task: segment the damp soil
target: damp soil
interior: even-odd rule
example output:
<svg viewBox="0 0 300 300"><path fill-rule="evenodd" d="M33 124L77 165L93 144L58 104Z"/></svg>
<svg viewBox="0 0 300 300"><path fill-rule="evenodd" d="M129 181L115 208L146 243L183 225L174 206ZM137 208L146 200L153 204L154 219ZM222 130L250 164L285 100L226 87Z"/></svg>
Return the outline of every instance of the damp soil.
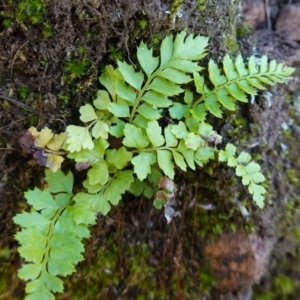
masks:
<svg viewBox="0 0 300 300"><path fill-rule="evenodd" d="M228 168L211 163L205 168L176 175L175 182L179 188L177 209L182 213L168 225L164 217L164 212L153 209L152 200L125 195L118 207L114 207L107 216L100 216L86 244L85 260L78 265L76 273L66 278L64 295L57 295L58 299L296 299L299 292L300 242L300 164L299 155L300 121L299 44L268 28L267 24L261 24L256 28L246 28L239 17L239 1L207 1L205 10L199 11L197 1L187 0L173 16L168 0L152 1L45 1L43 15L36 25L29 17L21 22L13 13L19 1L2 1L0 5L0 87L0 299L23 299L25 283L17 278L17 271L21 264L14 235L18 229L11 220L18 212L28 209L23 192L36 186L43 187L44 168L38 166L30 155L23 153L19 143L19 133L33 125L40 129L47 126L57 133L63 131L68 124L79 124L78 109L82 104L93 101L100 86L98 78L106 64L115 64L117 59L135 63L135 47L142 40L155 49L164 36L184 29L210 38L209 54L204 64L211 58L217 61L227 53L233 56L241 52L244 57L267 54L271 58L297 68L292 78L285 84L272 87L250 100L249 104L242 104L235 114L228 113L223 121L212 120L216 130L221 133L225 142L234 142L242 150L250 152L260 164L267 179L268 193L265 210L260 210L254 205L239 181ZM212 252L217 247L221 250L215 270L211 261L216 253ZM231 268L224 270L232 261L240 264L239 275ZM251 215L246 218L236 202L237 197ZM278 13L286 1L270 1ZM74 170L76 184L79 188L83 174ZM198 205L214 205L214 210L205 210ZM252 274L248 267L257 266L258 273ZM74 167L67 161L63 170ZM227 250L226 241L233 247L234 251ZM7 18L11 21L9 26L2 25ZM255 234L247 240L249 233ZM241 252L246 258L241 260Z"/></svg>

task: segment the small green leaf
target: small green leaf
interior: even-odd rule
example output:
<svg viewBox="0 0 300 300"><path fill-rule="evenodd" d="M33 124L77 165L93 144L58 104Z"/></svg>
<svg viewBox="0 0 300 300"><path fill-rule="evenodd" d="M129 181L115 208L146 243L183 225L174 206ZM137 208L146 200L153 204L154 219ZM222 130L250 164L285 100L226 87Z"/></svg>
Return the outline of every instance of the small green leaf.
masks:
<svg viewBox="0 0 300 300"><path fill-rule="evenodd" d="M206 117L207 113L207 110L205 105L203 104L198 104L195 108L191 109L190 110L190 111L194 118L198 120L199 121L204 121Z"/></svg>
<svg viewBox="0 0 300 300"><path fill-rule="evenodd" d="M179 58L191 60L199 60L205 56L205 49L207 46L208 42L208 38L203 36L195 36L191 34L186 37L186 33L187 32L183 31L176 35L176 37L174 43L174 52L173 57L175 58Z"/></svg>
<svg viewBox="0 0 300 300"><path fill-rule="evenodd" d="M62 293L63 291L63 281L60 279L47 272L44 272L43 275L42 275L45 282L46 287L50 290L54 292L58 292Z"/></svg>
<svg viewBox="0 0 300 300"><path fill-rule="evenodd" d="M121 120L118 119L116 122L116 125L110 126L109 133L114 136L118 138L122 137L124 135L123 131L125 126L125 122Z"/></svg>
<svg viewBox="0 0 300 300"><path fill-rule="evenodd" d="M244 152L241 152L237 159L238 162L245 165L248 164L251 159L251 157L249 153L242 151Z"/></svg>
<svg viewBox="0 0 300 300"><path fill-rule="evenodd" d="M176 102L175 102L171 108L169 108L169 112L171 117L174 119L180 120L181 119L186 115L189 110L189 106L187 105Z"/></svg>
<svg viewBox="0 0 300 300"><path fill-rule="evenodd" d="M240 88L247 93L251 95L257 95L257 93L255 89L251 86L247 80L241 80L237 81L237 83L239 87Z"/></svg>
<svg viewBox="0 0 300 300"><path fill-rule="evenodd" d="M99 139L94 140L94 148L91 150L83 149L78 152L68 153L68 157L73 159L77 162L86 162L93 163L102 160L104 156L105 150L109 147L109 143L105 139L101 138L97 138Z"/></svg>
<svg viewBox="0 0 300 300"><path fill-rule="evenodd" d="M55 298L53 294L52 294L41 280L37 279L28 283L26 287L26 293L30 294L26 297L26 300L35 300L39 299L48 300L54 300Z"/></svg>
<svg viewBox="0 0 300 300"><path fill-rule="evenodd" d="M206 137L210 135L213 130L213 128L210 124L203 122L201 122L199 126L198 132L202 137Z"/></svg>
<svg viewBox="0 0 300 300"><path fill-rule="evenodd" d="M171 125L169 125L165 128L164 133L166 142L166 146L169 147L176 147L178 143L178 141L176 137L172 134L171 129Z"/></svg>
<svg viewBox="0 0 300 300"><path fill-rule="evenodd" d="M225 148L225 150L220 150L219 153L219 161L222 162L227 162L230 157L234 157L236 153L236 148L233 144L229 143L228 143Z"/></svg>
<svg viewBox="0 0 300 300"><path fill-rule="evenodd" d="M150 141L154 148L161 146L164 144L165 140L161 133L162 132L162 128L159 125L157 121L152 121L148 123L148 125L146 131Z"/></svg>
<svg viewBox="0 0 300 300"><path fill-rule="evenodd" d="M69 125L66 130L67 130L68 134L68 140L67 138L66 142L68 145L68 151L73 152L79 151L83 148L84 149L88 149L92 150L94 146L94 144L91 138L90 132L88 127L82 127L73 125Z"/></svg>
<svg viewBox="0 0 300 300"><path fill-rule="evenodd" d="M238 166L237 164L236 171L236 175L241 177L245 175L247 175L247 173L244 166L239 164Z"/></svg>
<svg viewBox="0 0 300 300"><path fill-rule="evenodd" d="M130 116L129 107L126 103L121 103L119 104L115 103L111 103L108 109L114 116L123 118L124 117L128 117Z"/></svg>
<svg viewBox="0 0 300 300"><path fill-rule="evenodd" d="M28 191L24 193L24 195L27 200L29 204L33 206L35 210L41 210L46 208L48 209L50 208L56 210L59 208L56 203L55 203L51 194L49 190L47 189L43 190L43 191L35 187L35 189L33 190L28 190Z"/></svg>
<svg viewBox="0 0 300 300"><path fill-rule="evenodd" d="M131 124L126 123L124 130L125 139L124 137L123 144L127 147L142 149L147 147L150 141L149 140L145 133L142 132L141 128L139 128Z"/></svg>
<svg viewBox="0 0 300 300"><path fill-rule="evenodd" d="M147 175L151 173L151 165L152 165L156 162L156 158L155 154L148 152L142 152L142 153L134 157L133 157L131 161L134 166L134 173L137 174L138 179L142 181L143 180L147 177Z"/></svg>
<svg viewBox="0 0 300 300"><path fill-rule="evenodd" d="M246 81L247 79L248 83L250 83L252 86L262 90L266 89L265 88L260 82L257 78L247 78Z"/></svg>
<svg viewBox="0 0 300 300"><path fill-rule="evenodd" d="M241 55L238 55L235 61L235 65L240 77L247 76L249 73L245 66L244 61L243 63L243 59Z"/></svg>
<svg viewBox="0 0 300 300"><path fill-rule="evenodd" d="M172 154L170 151L166 150L157 150L157 158L159 166L163 171L165 175L172 179L173 179L175 174L174 169L174 165L172 161Z"/></svg>
<svg viewBox="0 0 300 300"><path fill-rule="evenodd" d="M235 79L239 76L235 69L235 66L233 62L228 54L226 54L223 60L223 65L224 71L229 82L230 81Z"/></svg>
<svg viewBox="0 0 300 300"><path fill-rule="evenodd" d="M92 135L94 138L98 138L101 137L105 139L108 139L109 126L103 121L99 119L93 127L92 131Z"/></svg>
<svg viewBox="0 0 300 300"><path fill-rule="evenodd" d="M217 100L217 96L214 94L213 94L209 96L205 99L205 106L210 112L211 113L215 116L219 118L222 118L222 111L220 110L220 106Z"/></svg>
<svg viewBox="0 0 300 300"><path fill-rule="evenodd" d="M28 280L33 280L37 278L40 274L43 266L40 264L24 264L20 270L18 272L18 276L22 279L27 281Z"/></svg>
<svg viewBox="0 0 300 300"><path fill-rule="evenodd" d="M252 161L253 162L248 163L245 168L248 174L251 174L259 172L261 168L260 167L257 163Z"/></svg>
<svg viewBox="0 0 300 300"><path fill-rule="evenodd" d="M248 63L248 67L250 75L256 74L258 73L258 69L256 67L255 57L253 56L252 55L249 59Z"/></svg>
<svg viewBox="0 0 300 300"><path fill-rule="evenodd" d="M163 40L161 44L160 51L160 61L161 59L160 67L162 67L172 58L173 54L173 36L171 35L167 35Z"/></svg>
<svg viewBox="0 0 300 300"><path fill-rule="evenodd" d="M265 188L263 186L256 184L252 182L251 182L248 188L249 189L249 193L253 195L253 199L257 205L261 208L263 208L264 204L264 197L261 195L264 195L266 192Z"/></svg>
<svg viewBox="0 0 300 300"><path fill-rule="evenodd" d="M188 136L188 132L185 124L181 121L177 124L179 125L171 125L171 133L175 135L178 139L184 139Z"/></svg>
<svg viewBox="0 0 300 300"><path fill-rule="evenodd" d="M103 185L107 182L109 178L109 174L107 165L103 162L98 162L93 164L91 170L90 168L87 174L89 178L89 183L92 185L99 183L102 185Z"/></svg>
<svg viewBox="0 0 300 300"><path fill-rule="evenodd" d="M212 82L215 87L222 85L228 81L224 75L221 75L221 71L216 64L212 59L210 59L209 64L208 70L209 72L209 78L211 82Z"/></svg>
<svg viewBox="0 0 300 300"><path fill-rule="evenodd" d="M125 147L123 146L117 150L115 149L107 150L106 153L106 161L114 166L118 169L121 170L125 168L130 161L132 157L132 152L127 151Z"/></svg>
<svg viewBox="0 0 300 300"><path fill-rule="evenodd" d="M162 117L161 116L160 112L155 108L152 106L146 103L144 103L138 107L137 111L145 118L149 120L157 120Z"/></svg>
<svg viewBox="0 0 300 300"><path fill-rule="evenodd" d="M135 88L135 89L140 90L144 79L144 76L142 72L136 72L133 67L133 66L128 64L125 62L118 61L118 68L120 72L123 76L125 81Z"/></svg>
<svg viewBox="0 0 300 300"><path fill-rule="evenodd" d="M183 157L180 153L176 151L172 151L174 159L176 165L180 167L181 170L186 171L186 167L187 167Z"/></svg>
<svg viewBox="0 0 300 300"><path fill-rule="evenodd" d="M80 118L83 122L89 122L97 119L97 116L94 109L91 104L87 104L85 105L80 107L80 111L79 109L81 115Z"/></svg>
<svg viewBox="0 0 300 300"><path fill-rule="evenodd" d="M30 227L34 227L41 233L47 233L47 230L51 221L46 218L39 213L35 211L30 212L32 213L23 212L22 214L17 214L13 219L15 224L17 224L25 228Z"/></svg>
<svg viewBox="0 0 300 300"><path fill-rule="evenodd" d="M134 124L141 128L146 129L147 125L149 121L149 120L145 118L145 117L140 114L138 114L133 121Z"/></svg>
<svg viewBox="0 0 300 300"><path fill-rule="evenodd" d="M209 92L210 91L205 83L205 81L204 77L199 74L200 73L194 72L193 75L194 79L194 83L196 88L197 93L203 95Z"/></svg>
<svg viewBox="0 0 300 300"><path fill-rule="evenodd" d="M252 182L253 182L257 184L265 181L265 177L259 172L255 173L254 173L250 175Z"/></svg>
<svg viewBox="0 0 300 300"><path fill-rule="evenodd" d="M159 199L155 199L153 202L153 206L157 209L160 210L164 207L163 206L166 202L166 200Z"/></svg>
<svg viewBox="0 0 300 300"><path fill-rule="evenodd" d="M97 98L93 101L94 106L98 109L101 110L108 110L108 108L111 102L108 94L107 91L103 90L98 90L97 94Z"/></svg>
<svg viewBox="0 0 300 300"><path fill-rule="evenodd" d="M117 100L116 99L115 86L115 82L120 79L122 79L122 76L119 70L118 69L114 69L112 65L107 65L109 66L106 66L103 74L101 75L99 79L101 84L107 89L111 96L113 101Z"/></svg>
<svg viewBox="0 0 300 300"><path fill-rule="evenodd" d="M147 45L143 43L142 41L137 49L137 57L140 64L144 71L147 74L148 78L155 70L158 66L159 62L159 60L157 57L153 57L153 49L148 49Z"/></svg>
<svg viewBox="0 0 300 300"><path fill-rule="evenodd" d="M135 101L137 95L135 91L122 80L117 80L115 84L115 88L117 95L121 97L121 98L126 100L132 103Z"/></svg>
<svg viewBox="0 0 300 300"><path fill-rule="evenodd" d="M60 193L58 192L72 193L73 183L73 175L70 171L66 174L65 174L60 170L59 170L55 173L52 172L48 170L45 171L46 176L45 179L49 185L48 190L52 193Z"/></svg>
<svg viewBox="0 0 300 300"><path fill-rule="evenodd" d="M183 72L175 69L173 68L166 68L161 71L157 73L157 75L177 84L184 84L189 82L193 79L191 77L187 75Z"/></svg>
<svg viewBox="0 0 300 300"><path fill-rule="evenodd" d="M199 148L195 153L195 161L198 165L202 167L203 165L204 164L205 164L210 160L215 158L215 154L212 148L210 147L202 147L204 148Z"/></svg>
<svg viewBox="0 0 300 300"><path fill-rule="evenodd" d="M73 205L68 207L67 210L68 214L70 214L74 223L76 223L72 226L76 227L74 225L84 224L88 225L95 224L96 218L96 214L89 202L83 201L82 202L82 197L79 196L79 194L85 194L83 193L78 193L73 199L77 202Z"/></svg>
<svg viewBox="0 0 300 300"><path fill-rule="evenodd" d="M260 62L260 72L263 73L268 72L268 59L266 55L265 55L261 57Z"/></svg>
<svg viewBox="0 0 300 300"><path fill-rule="evenodd" d="M230 156L228 159L227 165L230 167L236 167L238 164L237 160L234 156Z"/></svg>
<svg viewBox="0 0 300 300"><path fill-rule="evenodd" d="M198 120L191 115L190 115L186 117L185 122L190 132L196 132L194 133L198 132L199 126L199 120Z"/></svg>
<svg viewBox="0 0 300 300"><path fill-rule="evenodd" d="M168 67L171 67L187 73L197 72L201 71L202 68L200 67L199 66L197 62L193 62L189 60L179 59L173 59L168 63Z"/></svg>
<svg viewBox="0 0 300 300"><path fill-rule="evenodd" d="M113 178L108 186L105 191L104 196L106 200L111 202L113 205L117 205L122 197L122 194L127 190L128 190L131 184L134 180L133 176L132 175L133 172L131 170L128 170L124 171L119 171L116 176L116 177Z"/></svg>
<svg viewBox="0 0 300 300"><path fill-rule="evenodd" d="M194 157L194 151L190 149L187 148L183 140L182 139L179 143L177 150L184 156L185 160L190 168L193 170L195 170Z"/></svg>
<svg viewBox="0 0 300 300"><path fill-rule="evenodd" d="M226 86L226 88L231 95L238 100L247 103L248 101L248 100L243 90L242 91L236 83L229 84L231 85Z"/></svg>
<svg viewBox="0 0 300 300"><path fill-rule="evenodd" d="M164 78L155 77L148 87L148 88L167 96L173 96L183 92L184 90L182 89L176 84L170 81L163 79Z"/></svg>
<svg viewBox="0 0 300 300"><path fill-rule="evenodd" d="M184 95L184 102L187 104L191 104L193 100L193 93L189 90L185 90Z"/></svg>
<svg viewBox="0 0 300 300"><path fill-rule="evenodd" d="M132 182L130 186L129 191L131 193L135 196L140 196L143 192L146 185L146 182L144 181L142 181L136 178L134 181L135 182Z"/></svg>
<svg viewBox="0 0 300 300"><path fill-rule="evenodd" d="M197 149L205 144L205 142L200 136L195 134L196 133L188 133L188 134L185 140L185 144L188 149L197 150Z"/></svg>
<svg viewBox="0 0 300 300"><path fill-rule="evenodd" d="M158 108L169 107L172 103L172 101L168 99L168 97L163 94L153 91L149 90L151 91L148 91L143 95L141 99L148 103L148 104L153 105L153 106Z"/></svg>
<svg viewBox="0 0 300 300"><path fill-rule="evenodd" d="M216 92L216 94L217 98L220 103L225 107L230 110L235 111L236 108L234 102L235 99L232 96L228 95L228 91L224 88L221 89Z"/></svg>

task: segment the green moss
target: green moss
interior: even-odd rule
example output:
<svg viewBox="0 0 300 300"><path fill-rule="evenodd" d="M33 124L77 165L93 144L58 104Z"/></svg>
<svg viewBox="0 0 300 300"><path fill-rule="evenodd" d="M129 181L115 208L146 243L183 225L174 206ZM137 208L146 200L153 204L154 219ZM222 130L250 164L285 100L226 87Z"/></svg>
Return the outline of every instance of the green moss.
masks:
<svg viewBox="0 0 300 300"><path fill-rule="evenodd" d="M142 30L144 30L148 27L149 23L147 19L143 18L142 19L138 21L138 27Z"/></svg>
<svg viewBox="0 0 300 300"><path fill-rule="evenodd" d="M43 28L42 32L44 37L47 38L51 37L53 34L52 30L52 26L51 25L47 23L43 23Z"/></svg>
<svg viewBox="0 0 300 300"><path fill-rule="evenodd" d="M233 54L237 53L238 49L239 50L235 35L229 35L225 36L224 40L224 44L228 52Z"/></svg>
<svg viewBox="0 0 300 300"><path fill-rule="evenodd" d="M252 28L248 23L244 23L237 26L237 37L238 39L242 39L254 33L255 32L254 28Z"/></svg>
<svg viewBox="0 0 300 300"><path fill-rule="evenodd" d="M18 91L20 95L23 99L26 99L28 97L30 90L28 86L23 86L21 87L20 87Z"/></svg>
<svg viewBox="0 0 300 300"><path fill-rule="evenodd" d="M75 79L85 75L87 69L89 65L90 64L88 59L85 58L85 59L78 61L71 61L67 63L66 69L68 73L68 75L71 79Z"/></svg>
<svg viewBox="0 0 300 300"><path fill-rule="evenodd" d="M123 54L122 50L118 49L115 45L111 44L109 44L108 47L108 52L111 59L116 62L117 61L119 60L123 60Z"/></svg>
<svg viewBox="0 0 300 300"><path fill-rule="evenodd" d="M20 1L16 1L17 3L13 1L8 1L7 5L0 15L4 18L3 25L6 26L10 26L14 20L20 23L26 23L37 24L41 21L43 17L46 12L46 1L42 0L22 0Z"/></svg>

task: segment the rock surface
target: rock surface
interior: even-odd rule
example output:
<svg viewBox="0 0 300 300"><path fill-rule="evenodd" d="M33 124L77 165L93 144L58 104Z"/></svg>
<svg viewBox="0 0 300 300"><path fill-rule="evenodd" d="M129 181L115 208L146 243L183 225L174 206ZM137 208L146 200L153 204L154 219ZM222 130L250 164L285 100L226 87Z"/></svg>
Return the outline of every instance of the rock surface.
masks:
<svg viewBox="0 0 300 300"><path fill-rule="evenodd" d="M243 0L241 3L241 10L243 18L243 20L249 24L251 26L255 27L259 25L261 23L265 22L266 16L265 5L263 1L261 0Z"/></svg>
<svg viewBox="0 0 300 300"><path fill-rule="evenodd" d="M289 5L284 6L280 12L280 13L276 22L276 31L284 33L288 38L293 40L300 41L300 2L299 4L295 4Z"/></svg>
<svg viewBox="0 0 300 300"><path fill-rule="evenodd" d="M255 234L255 235L249 237L245 232L240 231L236 233L223 234L220 239L213 243L205 247L205 254L209 257L211 269L215 275L217 280L215 288L224 292L228 292L245 288L251 286L260 279L263 274L269 258L270 251L270 247L262 238Z"/></svg>

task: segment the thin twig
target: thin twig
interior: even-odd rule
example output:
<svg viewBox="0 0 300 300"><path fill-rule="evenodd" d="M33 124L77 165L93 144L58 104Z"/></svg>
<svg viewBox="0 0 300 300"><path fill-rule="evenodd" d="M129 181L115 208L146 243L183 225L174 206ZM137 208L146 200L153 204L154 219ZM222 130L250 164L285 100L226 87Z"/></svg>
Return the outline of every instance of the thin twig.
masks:
<svg viewBox="0 0 300 300"><path fill-rule="evenodd" d="M271 28L271 20L270 5L269 0L265 0L265 7L266 11L267 23L268 29L270 32Z"/></svg>
<svg viewBox="0 0 300 300"><path fill-rule="evenodd" d="M23 118L16 121L14 121L14 122L0 128L0 133L2 129L3 131L3 129L12 125L23 120L28 118L29 117L33 115L28 115L30 116L27 116Z"/></svg>
<svg viewBox="0 0 300 300"><path fill-rule="evenodd" d="M39 114L39 112L33 109L27 105L14 99L13 98L1 95L0 94L0 98L11 102L12 103L22 107L26 109L31 112L36 113L34 114Z"/></svg>
<svg viewBox="0 0 300 300"><path fill-rule="evenodd" d="M12 78L13 71L13 67L16 57L22 48L27 44L29 40L26 41L26 42L22 44L22 45L18 50L14 56L11 66L11 76Z"/></svg>

